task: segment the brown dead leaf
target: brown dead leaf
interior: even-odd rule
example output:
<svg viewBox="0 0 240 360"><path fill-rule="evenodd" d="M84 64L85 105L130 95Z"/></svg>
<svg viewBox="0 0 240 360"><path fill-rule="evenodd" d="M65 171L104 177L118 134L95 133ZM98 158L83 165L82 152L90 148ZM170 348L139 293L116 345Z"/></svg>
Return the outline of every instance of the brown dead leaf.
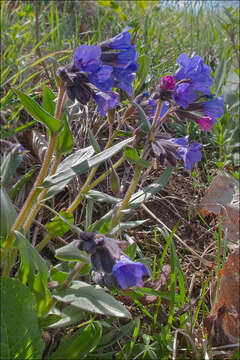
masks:
<svg viewBox="0 0 240 360"><path fill-rule="evenodd" d="M225 206L221 208L218 218L222 220L222 228L227 234L228 239L238 242L239 240L239 229L240 225L239 208L229 205L225 205Z"/></svg>
<svg viewBox="0 0 240 360"><path fill-rule="evenodd" d="M240 255L239 248L229 255L227 260L220 274L221 278L218 293L218 300L214 306L212 311L212 315L204 319L204 326L206 329L209 337L212 337L212 346L219 346L237 343L240 335Z"/></svg>
<svg viewBox="0 0 240 360"><path fill-rule="evenodd" d="M218 220L222 222L222 228L227 234L228 239L234 241L238 241L239 237L239 225L240 221L239 212L239 185L237 181L232 176L222 173L215 177L205 195L197 207L197 209L203 217L205 217L213 213L218 215Z"/></svg>
<svg viewBox="0 0 240 360"><path fill-rule="evenodd" d="M202 216L205 217L211 213L218 214L220 213L222 206L228 205L232 205L236 207L239 206L239 193L238 189L239 185L235 178L226 174L222 173L216 176L213 180L197 208Z"/></svg>

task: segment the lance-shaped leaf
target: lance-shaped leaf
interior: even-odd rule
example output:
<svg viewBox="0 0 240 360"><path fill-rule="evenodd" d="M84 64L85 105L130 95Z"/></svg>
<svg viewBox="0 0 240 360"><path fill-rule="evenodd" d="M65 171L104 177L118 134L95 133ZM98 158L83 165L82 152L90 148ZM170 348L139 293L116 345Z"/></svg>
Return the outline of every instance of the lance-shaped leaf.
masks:
<svg viewBox="0 0 240 360"><path fill-rule="evenodd" d="M41 107L40 105L29 96L25 94L21 91L17 89L13 89L18 96L20 100L30 115L35 119L41 122L46 125L48 129L49 129L53 132L55 132L59 130L61 125L61 121L55 118Z"/></svg>
<svg viewBox="0 0 240 360"><path fill-rule="evenodd" d="M19 151L17 147L16 147L11 151L10 151L6 157L3 160L1 164L1 171L0 169L1 177L1 181L3 185L7 184L14 174L17 168L20 164L23 158L23 154L20 152Z"/></svg>
<svg viewBox="0 0 240 360"><path fill-rule="evenodd" d="M28 284L29 287L35 295L38 303L38 311L39 315L43 315L45 310L46 305L50 299L50 294L47 288L48 268L45 261L37 251L30 243L25 237L24 235L17 231L15 231L16 238L15 243L16 248L19 250L21 258L21 265L19 271L19 277L24 284Z"/></svg>
<svg viewBox="0 0 240 360"><path fill-rule="evenodd" d="M42 355L44 347L44 343L42 339L41 332L39 327L37 314L34 308L35 306L35 300L29 289L16 279L2 277L0 278L1 288L1 342L0 346L1 350L1 359L7 360L18 359L42 359Z"/></svg>
<svg viewBox="0 0 240 360"><path fill-rule="evenodd" d="M76 331L72 336L67 339L65 343L58 348L50 357L49 360L69 359L76 360L85 358L89 352L93 351L98 344L101 338L102 332L102 328L99 322L93 322L83 329L81 328Z"/></svg>
<svg viewBox="0 0 240 360"><path fill-rule="evenodd" d="M124 153L126 158L130 161L138 165L143 168L147 168L151 166L152 166L152 162L150 162L146 160L141 159L137 153L137 152L134 148L130 147L127 147Z"/></svg>
<svg viewBox="0 0 240 360"><path fill-rule="evenodd" d="M109 316L131 318L131 315L127 309L113 297L105 292L104 289L96 288L84 282L78 281L73 281L71 285L67 288L61 289L57 289L53 295L57 300L65 302L70 304L81 309L91 312Z"/></svg>
<svg viewBox="0 0 240 360"><path fill-rule="evenodd" d="M56 250L55 257L61 260L68 261L79 261L87 263L90 263L90 257L85 254L84 252L80 251L78 247L79 241L80 240L73 240L71 243Z"/></svg>
<svg viewBox="0 0 240 360"><path fill-rule="evenodd" d="M81 159L78 163L71 166L66 169L59 171L58 167L56 174L46 177L46 178L41 186L47 188L63 182L66 187L67 182L69 181L77 175L79 175L87 171L93 167L110 158L127 145L132 142L134 138L132 137L121 142L115 145L88 159L84 160Z"/></svg>
<svg viewBox="0 0 240 360"><path fill-rule="evenodd" d="M136 106L138 112L141 119L141 127L144 132L149 133L151 129L151 125L144 111L140 105L133 101L132 103Z"/></svg>
<svg viewBox="0 0 240 360"><path fill-rule="evenodd" d="M7 235L15 221L17 216L17 213L5 189L0 185L0 210L1 208L0 217L0 237L3 238Z"/></svg>
<svg viewBox="0 0 240 360"><path fill-rule="evenodd" d="M63 221L57 216L45 225L48 231L51 235L56 237L58 236L62 236L69 230L70 226ZM60 211L61 216L65 218L71 223L75 222L74 221L74 219L73 215L63 209Z"/></svg>
<svg viewBox="0 0 240 360"><path fill-rule="evenodd" d="M162 175L156 181L151 184L147 186L142 190L137 191L136 193L132 195L129 201L127 208L124 212L126 214L131 213L131 209L135 209L141 205L145 201L149 199L168 183L170 177L174 167L168 166ZM89 231L98 232L96 231L102 232L102 230L105 226L105 228L110 227L111 220L116 212L118 207L122 204L119 202L114 209L112 209L90 227ZM109 231L105 232L106 233Z"/></svg>

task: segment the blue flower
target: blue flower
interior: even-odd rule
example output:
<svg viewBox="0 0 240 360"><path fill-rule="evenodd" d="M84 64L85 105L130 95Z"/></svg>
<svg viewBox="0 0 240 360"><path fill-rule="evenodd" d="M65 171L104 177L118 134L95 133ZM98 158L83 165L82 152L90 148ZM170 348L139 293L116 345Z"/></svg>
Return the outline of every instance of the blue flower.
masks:
<svg viewBox="0 0 240 360"><path fill-rule="evenodd" d="M100 44L101 47L104 51L112 49L118 50L122 49L126 49L130 47L131 47L131 37L128 31L131 28L127 27L121 32L121 33L110 39L105 41Z"/></svg>
<svg viewBox="0 0 240 360"><path fill-rule="evenodd" d="M76 67L79 71L88 72L94 72L98 70L101 67L102 63L100 58L102 53L101 49L97 46L94 45L90 46L84 45L82 45L78 47L74 53L74 63Z"/></svg>
<svg viewBox="0 0 240 360"><path fill-rule="evenodd" d="M188 108L189 104L193 103L196 99L197 98L197 94L194 91L193 86L189 83L183 83L176 85L174 92L173 97L177 105L181 106L185 109Z"/></svg>
<svg viewBox="0 0 240 360"><path fill-rule="evenodd" d="M122 289L139 285L142 281L142 277L148 275L148 271L145 265L139 262L137 263L132 261L125 256L121 256L120 260L116 262L113 268L112 272Z"/></svg>
<svg viewBox="0 0 240 360"><path fill-rule="evenodd" d="M205 115L207 115L216 121L216 119L222 117L222 116L224 112L223 105L224 107L224 98L223 96L219 96L219 97L213 99L209 101L205 102L202 103L203 109L204 110L202 110Z"/></svg>
<svg viewBox="0 0 240 360"><path fill-rule="evenodd" d="M210 88L213 84L213 80L211 76L211 68L205 64L203 59L199 56L195 55L190 58L185 54L181 54L177 59L177 62L180 66L175 75L176 78L179 83L176 84L174 93L173 97L177 104L183 107L183 108L187 108L189 104L196 100L197 96L197 92L201 92L206 95L211 94Z"/></svg>
<svg viewBox="0 0 240 360"><path fill-rule="evenodd" d="M105 116L106 112L111 109L113 109L117 106L119 97L117 93L110 91L107 92L99 91L95 93L94 92L93 97L98 106L98 111L100 116Z"/></svg>
<svg viewBox="0 0 240 360"><path fill-rule="evenodd" d="M181 159L184 161L184 165L185 169L189 170L193 169L194 165L201 160L202 156L200 149L203 145L197 142L190 144L188 144L188 136L187 136L183 138L172 138L171 141L175 144L179 145L179 146L176 152L177 158Z"/></svg>
<svg viewBox="0 0 240 360"><path fill-rule="evenodd" d="M107 65L102 65L97 71L88 75L88 81L93 84L98 88L103 91L110 91L112 88L114 84L113 71L112 67Z"/></svg>
<svg viewBox="0 0 240 360"><path fill-rule="evenodd" d="M122 33L109 40L102 43L98 46L94 45L80 45L74 53L74 62L58 69L57 74L65 84L68 97L73 101L76 100L85 105L93 98L96 102L98 106L99 115L104 116L109 109L113 109L118 103L118 95L111 90L114 87L121 89L132 95L132 82L136 76L136 72L139 66L137 62L138 54L135 45L131 45L131 37L126 27Z"/></svg>
<svg viewBox="0 0 240 360"><path fill-rule="evenodd" d="M126 31L122 32L119 37L120 38L115 37L113 43L110 42L106 47L106 42L100 44L102 51L101 59L103 64L106 65L112 66L113 70L114 82L114 86L121 89L125 91L130 95L132 95L132 82L136 76L136 72L139 66L137 62L138 56L135 45L131 45L130 34ZM114 51L106 51L110 49L114 49Z"/></svg>

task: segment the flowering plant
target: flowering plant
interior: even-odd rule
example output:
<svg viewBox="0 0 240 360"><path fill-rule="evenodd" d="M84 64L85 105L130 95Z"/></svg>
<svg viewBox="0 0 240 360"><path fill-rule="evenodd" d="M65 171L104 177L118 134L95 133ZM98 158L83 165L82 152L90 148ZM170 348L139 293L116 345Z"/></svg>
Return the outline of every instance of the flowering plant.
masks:
<svg viewBox="0 0 240 360"><path fill-rule="evenodd" d="M48 137L46 153L38 176L19 213L15 210L5 189L1 187L4 209L6 216L6 225L2 233L1 263L3 276L4 295L12 296L17 282L18 292L22 292L23 300L34 305L31 309L34 326L39 330L38 317L43 327L53 327L68 326L84 318L84 312L110 316L132 318L130 313L108 290L120 291L143 286L146 277L151 278L152 274L148 259L143 258L135 241L125 252L120 248L124 241L119 241L128 229L143 223L145 221L132 221L131 217L135 210L148 199L159 191L169 180L174 167L182 160L186 170L191 170L198 165L202 158L201 143L189 141L190 135L178 137L168 129L167 124L178 121L183 123L187 120L194 121L204 131L209 131L223 114L224 101L222 96L215 97L211 92L212 81L211 70L200 56L194 55L189 58L186 54L182 54L176 59L179 67L175 74L161 77L156 83L154 88L135 95L133 82L137 75L138 67L138 53L129 28L125 28L121 33L110 39L95 45L82 44L75 49L72 62L58 68L56 72L56 82L58 86L58 96L55 104L55 94L48 88L44 86L42 106L16 88L15 92L26 109L32 117L46 126ZM72 107L86 105L92 101L96 104L99 117L107 117L109 127L108 140L102 149L92 131L88 129L90 145L73 152L73 138L67 114ZM47 202L65 189L75 176L83 176L84 182L73 202L58 212ZM29 241L30 231L40 208L49 210L55 217L44 225L44 235L35 247ZM53 237L65 242L65 246L58 248L55 253L56 258L65 262L62 267L48 265L40 253L49 243ZM144 169L152 167L152 158L156 158L161 165L162 175L142 190L139 186ZM127 191L122 191L118 171L120 165L128 163L135 169ZM93 220L93 202L111 203L111 208L99 219ZM94 190L102 181L109 177L113 196L103 192ZM75 211L79 206L86 215L86 220L76 227ZM89 324L91 333L94 321L94 331L101 337L102 326L92 318ZM78 238L69 244L62 238L69 229ZM102 163L110 165L99 175L97 171ZM120 91L125 93L127 99L124 105L120 102ZM14 155L14 161L22 161L22 152ZM17 167L8 158L3 166ZM126 253L133 244L136 252L130 256ZM64 345L52 357L57 358L63 349ZM37 357L43 346L42 342L36 350ZM80 276L88 276L87 281L79 281ZM76 309L80 310L77 317L70 315L76 313ZM115 114L119 108L119 114L117 123ZM138 249L139 259L134 260ZM88 207L83 206L83 201L87 201ZM21 261L15 262L17 255ZM13 273L16 279L10 279Z"/></svg>

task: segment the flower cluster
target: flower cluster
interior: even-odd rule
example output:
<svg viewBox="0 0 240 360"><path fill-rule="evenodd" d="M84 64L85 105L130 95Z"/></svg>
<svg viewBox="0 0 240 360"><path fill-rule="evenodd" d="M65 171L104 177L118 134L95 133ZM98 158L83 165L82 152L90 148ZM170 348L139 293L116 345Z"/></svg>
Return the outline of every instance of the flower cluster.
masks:
<svg viewBox="0 0 240 360"><path fill-rule="evenodd" d="M79 241L78 248L86 252L91 255L92 273L93 281L98 284L110 288L119 287L123 289L130 287L139 285L142 281L142 277L148 275L148 271L144 264L131 261L121 250L117 241L106 237L103 235L90 232L82 232L80 236L81 240Z"/></svg>
<svg viewBox="0 0 240 360"><path fill-rule="evenodd" d="M174 76L168 75L160 79L160 82L158 88L159 97L163 100L167 100L170 105L175 106L174 113L181 120L190 119L196 122L203 131L210 131L214 124L223 114L223 108L224 102L223 95L215 98L210 89L213 83L210 67L206 65L201 57L197 55L195 55L190 58L185 54L181 54L177 59L177 63L180 65Z"/></svg>
<svg viewBox="0 0 240 360"><path fill-rule="evenodd" d="M136 76L136 72L139 66L137 62L138 54L135 45L132 45L128 27L118 35L97 45L80 45L74 53L74 62L63 67L60 67L57 72L58 76L64 81L68 97L73 101L76 100L85 105L93 98L98 106L98 111L101 116L104 116L108 110L116 107L118 103L118 94L112 91L112 87L122 89L132 96L132 82Z"/></svg>
<svg viewBox="0 0 240 360"><path fill-rule="evenodd" d="M180 120L184 121L188 119L195 121L203 131L209 131L217 120L223 115L223 109L224 101L223 96L215 97L211 92L210 88L213 83L213 80L210 74L211 70L204 62L200 56L195 55L189 59L185 53L178 57L177 61L180 66L174 76L168 75L161 78L157 87L154 93L150 95L146 93L138 95L135 100L142 108L151 123L152 123L156 113L158 102L161 101L161 109L155 125L157 129L164 117L170 116L174 116ZM188 137L180 138L173 138L171 134L156 131L154 135L154 139L151 143L152 150L155 156L159 159L161 163L167 162L176 167L177 159L182 159L187 170L191 170L197 162L201 160L202 156L200 150L202 145L197 142L190 144L188 142ZM141 129L137 127L134 132L135 136L135 145L140 147L146 140ZM133 119L139 121L139 116L137 110L131 107L127 117L130 121Z"/></svg>

